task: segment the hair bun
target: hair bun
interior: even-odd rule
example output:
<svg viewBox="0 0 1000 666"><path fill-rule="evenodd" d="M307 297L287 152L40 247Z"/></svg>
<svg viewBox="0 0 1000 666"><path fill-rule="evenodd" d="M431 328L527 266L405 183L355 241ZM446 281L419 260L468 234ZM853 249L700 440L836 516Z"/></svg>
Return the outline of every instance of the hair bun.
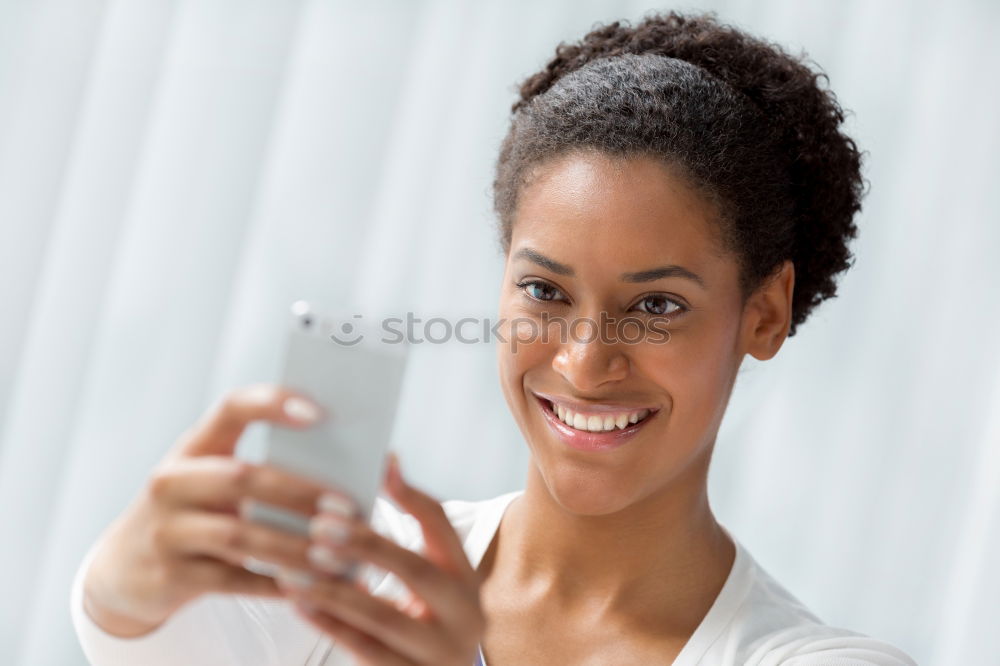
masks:
<svg viewBox="0 0 1000 666"><path fill-rule="evenodd" d="M554 85L561 78L595 60L626 54L659 54L692 63L750 100L768 121L777 146L786 163L785 172L792 191L795 233L793 259L796 266L796 292L803 301L796 300L796 317L803 316L821 301L836 295L835 275L850 267L852 256L845 242L858 234L852 218L860 209L866 186L860 170L862 157L854 141L839 130L845 116L833 93L819 82L829 83L825 74L808 67L805 54L795 58L778 45L756 38L738 29L719 23L714 13L690 16L670 12L649 14L633 28L626 20L597 26L576 43L559 43L554 57L540 71L525 79L519 88L520 97L511 108L515 114Z"/></svg>

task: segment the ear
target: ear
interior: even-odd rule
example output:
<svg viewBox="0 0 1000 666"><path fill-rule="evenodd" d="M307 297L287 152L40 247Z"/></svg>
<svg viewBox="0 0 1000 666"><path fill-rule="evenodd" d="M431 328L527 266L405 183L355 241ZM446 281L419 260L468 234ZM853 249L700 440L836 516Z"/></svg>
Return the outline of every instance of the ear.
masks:
<svg viewBox="0 0 1000 666"><path fill-rule="evenodd" d="M768 360L777 353L787 336L791 323L794 280L794 264L787 259L748 299L743 312L743 335L745 351L758 360Z"/></svg>

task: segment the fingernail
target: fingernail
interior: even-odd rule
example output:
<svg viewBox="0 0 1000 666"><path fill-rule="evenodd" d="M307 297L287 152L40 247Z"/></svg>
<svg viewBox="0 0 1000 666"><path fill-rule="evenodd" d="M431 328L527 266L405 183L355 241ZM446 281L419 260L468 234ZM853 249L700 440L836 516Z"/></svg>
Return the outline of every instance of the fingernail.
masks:
<svg viewBox="0 0 1000 666"><path fill-rule="evenodd" d="M325 540L335 543L344 543L347 539L349 535L350 529L349 525L343 519L334 515L322 514L310 519L310 534L314 539Z"/></svg>
<svg viewBox="0 0 1000 666"><path fill-rule="evenodd" d="M317 406L307 400L297 397L288 397L283 404L283 409L286 415L294 420L304 423L309 424L317 422L321 416L321 412Z"/></svg>
<svg viewBox="0 0 1000 666"><path fill-rule="evenodd" d="M313 576L306 572L300 570L281 568L277 573L275 578L280 587L292 589L304 589L309 587L313 584L314 580Z"/></svg>
<svg viewBox="0 0 1000 666"><path fill-rule="evenodd" d="M244 569L256 574L266 576L273 576L276 574L277 566L271 563L266 562L253 557L248 556L243 559L242 565Z"/></svg>
<svg viewBox="0 0 1000 666"><path fill-rule="evenodd" d="M398 456L395 452L391 452L389 462L389 476L390 482L394 484L397 488L403 486L403 481Z"/></svg>
<svg viewBox="0 0 1000 666"><path fill-rule="evenodd" d="M354 502L344 496L333 493L324 493L318 498L317 505L317 509L323 513L337 514L347 517L354 515L355 511L355 507Z"/></svg>
<svg viewBox="0 0 1000 666"><path fill-rule="evenodd" d="M339 557L329 549L321 545L316 544L309 547L307 554L308 559L313 566L322 571L335 574L344 574L349 568L349 564Z"/></svg>

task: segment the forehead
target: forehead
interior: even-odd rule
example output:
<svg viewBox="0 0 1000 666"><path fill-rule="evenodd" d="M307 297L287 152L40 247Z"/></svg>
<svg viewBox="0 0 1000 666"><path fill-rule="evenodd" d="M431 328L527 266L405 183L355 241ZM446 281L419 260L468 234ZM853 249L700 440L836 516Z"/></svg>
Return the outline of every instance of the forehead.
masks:
<svg viewBox="0 0 1000 666"><path fill-rule="evenodd" d="M636 270L667 262L680 264L696 272L712 272L710 264L725 260L716 237L715 207L671 169L658 160L646 157L617 158L597 153L573 153L541 167L521 193L511 238L511 257L522 247L531 247L577 268L606 266L620 272L623 263Z"/></svg>

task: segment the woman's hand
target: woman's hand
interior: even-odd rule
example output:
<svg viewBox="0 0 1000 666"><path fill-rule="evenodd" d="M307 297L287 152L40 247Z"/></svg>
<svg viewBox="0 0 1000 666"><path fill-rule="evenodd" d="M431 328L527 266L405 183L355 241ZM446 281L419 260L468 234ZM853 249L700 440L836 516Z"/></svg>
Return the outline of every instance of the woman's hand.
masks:
<svg viewBox="0 0 1000 666"><path fill-rule="evenodd" d="M397 605L369 593L363 582L352 582L336 576L303 576L300 572L278 577L280 587L286 590L302 617L331 636L365 664L384 666L468 666L474 662L486 622L479 601L480 578L468 562L461 543L439 502L404 482L395 455L390 456L385 485L391 497L421 523L426 548L424 557L374 532L368 525L339 511L323 511L312 520L311 533L316 544L309 550L314 567L337 575L347 562L367 562L396 575L409 587L411 597L408 603ZM337 503L329 500L322 505L337 508Z"/></svg>
<svg viewBox="0 0 1000 666"><path fill-rule="evenodd" d="M207 591L279 597L283 594L272 578L243 568L249 558L297 569L307 569L310 540L242 519L239 511L245 499L257 500L312 516L319 496L330 490L315 482L265 465L256 465L233 458L234 449L247 424L259 419L295 429L309 426L322 416L316 406L300 395L273 385L259 384L231 391L213 406L178 442L152 475L137 498L103 535L84 579L84 605L91 618L107 632L120 636L137 636L153 630L181 606Z"/></svg>

